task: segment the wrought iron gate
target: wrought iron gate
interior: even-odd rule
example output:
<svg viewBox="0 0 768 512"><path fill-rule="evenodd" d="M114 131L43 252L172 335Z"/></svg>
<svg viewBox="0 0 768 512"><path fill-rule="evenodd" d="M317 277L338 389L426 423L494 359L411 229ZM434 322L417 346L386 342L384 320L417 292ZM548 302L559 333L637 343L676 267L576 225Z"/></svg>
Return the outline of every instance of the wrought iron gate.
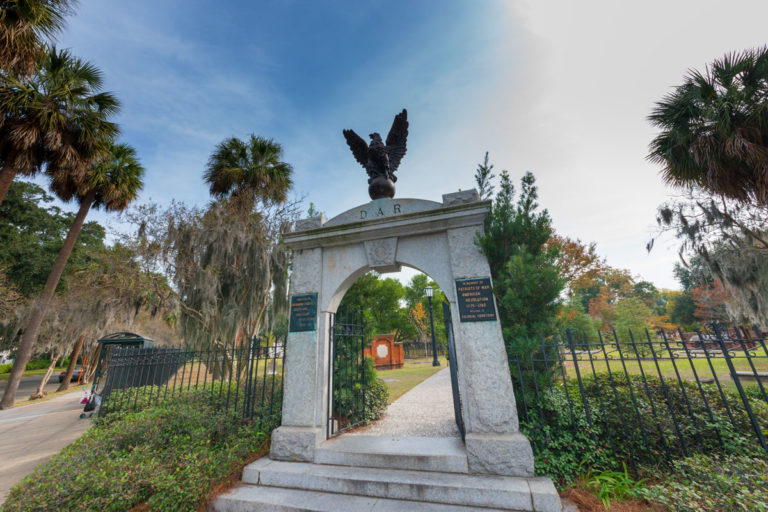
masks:
<svg viewBox="0 0 768 512"><path fill-rule="evenodd" d="M450 307L448 303L443 302L442 307L443 307L445 327L446 331L450 373L453 397L455 420L463 442L465 439L465 427L463 421L462 410L462 406L458 383L457 362L452 325L452 320Z"/></svg>
<svg viewBox="0 0 768 512"><path fill-rule="evenodd" d="M332 315L330 319L328 415L327 437L332 437L361 424L365 421L365 397L366 379L373 375L366 375L364 348L364 326L361 313L355 312L343 311Z"/></svg>

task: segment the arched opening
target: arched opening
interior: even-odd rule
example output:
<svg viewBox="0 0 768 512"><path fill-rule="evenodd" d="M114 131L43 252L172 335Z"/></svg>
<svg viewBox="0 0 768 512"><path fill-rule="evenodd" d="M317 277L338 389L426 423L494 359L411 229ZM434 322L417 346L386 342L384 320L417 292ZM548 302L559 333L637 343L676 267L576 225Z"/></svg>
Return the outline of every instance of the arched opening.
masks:
<svg viewBox="0 0 768 512"><path fill-rule="evenodd" d="M377 272L373 270L359 269L342 282L330 303L336 310L328 311L329 339L328 352L329 370L327 438L347 432L353 435L372 435L398 437L460 437L462 426L455 357L450 368L448 347L453 348L450 308L448 298L436 281L417 269L411 267L405 272Z"/></svg>

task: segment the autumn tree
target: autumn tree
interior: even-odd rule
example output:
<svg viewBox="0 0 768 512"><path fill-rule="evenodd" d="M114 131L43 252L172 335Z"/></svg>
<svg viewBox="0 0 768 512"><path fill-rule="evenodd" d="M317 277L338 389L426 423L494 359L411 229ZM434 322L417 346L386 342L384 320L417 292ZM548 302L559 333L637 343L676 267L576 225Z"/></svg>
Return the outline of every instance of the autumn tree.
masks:
<svg viewBox="0 0 768 512"><path fill-rule="evenodd" d="M695 317L705 322L727 322L729 319L727 312L727 304L730 299L730 295L719 280L715 280L711 285L704 285L696 287L692 291L694 302L696 308L693 314Z"/></svg>
<svg viewBox="0 0 768 512"><path fill-rule="evenodd" d="M416 333L417 341L423 342L425 353L427 353L427 335L429 328L429 321L428 314L421 302L417 302L414 306L410 307L408 311L408 318Z"/></svg>
<svg viewBox="0 0 768 512"><path fill-rule="evenodd" d="M562 277L566 279L566 290L569 298L573 298L574 290L594 285L600 275L608 268L604 259L598 255L595 241L587 244L578 239L573 239L553 232L547 242L547 247L554 247L558 254L556 262Z"/></svg>

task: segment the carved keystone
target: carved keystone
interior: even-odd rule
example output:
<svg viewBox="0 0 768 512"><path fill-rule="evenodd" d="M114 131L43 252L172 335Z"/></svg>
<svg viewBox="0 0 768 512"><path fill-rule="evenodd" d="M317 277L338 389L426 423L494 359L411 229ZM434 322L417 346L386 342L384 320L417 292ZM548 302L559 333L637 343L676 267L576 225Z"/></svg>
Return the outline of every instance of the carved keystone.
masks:
<svg viewBox="0 0 768 512"><path fill-rule="evenodd" d="M400 265L397 264L395 259L397 247L397 237L388 238L368 241L364 242L365 249L369 266L380 272L391 272L400 270Z"/></svg>

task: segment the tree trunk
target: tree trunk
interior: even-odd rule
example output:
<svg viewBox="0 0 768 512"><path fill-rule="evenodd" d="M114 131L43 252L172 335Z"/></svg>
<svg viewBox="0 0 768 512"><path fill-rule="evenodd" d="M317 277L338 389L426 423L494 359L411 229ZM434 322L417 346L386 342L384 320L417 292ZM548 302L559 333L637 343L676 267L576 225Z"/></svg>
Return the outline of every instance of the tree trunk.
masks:
<svg viewBox="0 0 768 512"><path fill-rule="evenodd" d="M44 397L48 394L44 390L44 389L51 377L55 368L56 363L63 353L63 349L59 349L53 358L36 391L33 395L30 396L31 399L39 399Z"/></svg>
<svg viewBox="0 0 768 512"><path fill-rule="evenodd" d="M97 343L92 352L90 358L86 356L83 362L83 370L81 373L81 377L78 381L78 385L85 385L95 379L95 375L98 370L98 366L100 359L101 352L103 348L103 344Z"/></svg>
<svg viewBox="0 0 768 512"><path fill-rule="evenodd" d="M33 348L45 314L52 299L61 276L74 247L75 243L94 198L95 194L91 193L82 201L77 214L49 275L42 293L34 305L28 324L24 330L14 363L0 405L0 409L7 409L13 406L17 389L23 374L24 369L31 356Z"/></svg>
<svg viewBox="0 0 768 512"><path fill-rule="evenodd" d="M67 390L70 384L71 379L73 375L77 359L82 349L85 338L85 334L82 334L76 343L70 355L70 360L64 380L61 383L57 390L59 392ZM83 373L84 368L81 368L81 378Z"/></svg>
<svg viewBox="0 0 768 512"><path fill-rule="evenodd" d="M0 172L0 204L2 203L4 198L8 191L15 177L16 173L11 171L7 169L2 169Z"/></svg>

